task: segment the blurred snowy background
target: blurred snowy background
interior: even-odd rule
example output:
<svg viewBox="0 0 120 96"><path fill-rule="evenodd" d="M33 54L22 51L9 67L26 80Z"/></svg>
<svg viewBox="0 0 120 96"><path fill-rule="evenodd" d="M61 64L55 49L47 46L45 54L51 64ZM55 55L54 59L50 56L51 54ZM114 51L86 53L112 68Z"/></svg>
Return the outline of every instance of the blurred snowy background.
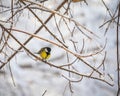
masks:
<svg viewBox="0 0 120 96"><path fill-rule="evenodd" d="M69 78L76 81L80 79L80 76L74 75L76 74L71 74L71 78L69 77L69 73L55 68L43 63L42 61L37 61L31 56L23 49L22 49L6 64L4 68L0 69L0 96L59 96L116 96L117 90L117 75L116 52L116 24L111 24L108 30L105 35L105 32L108 24L100 28L99 27L106 21L111 19L107 10L105 6L101 0L86 0L87 4L84 1L75 3L71 2L69 8L68 13L65 13L68 6L68 2L64 3L64 5L60 8L58 12L70 18L76 21L80 24L93 32L98 36L96 36L90 33L80 26L78 26L87 36L82 33L75 25L72 21L61 18L61 16L57 15L53 16L47 24L45 24L53 34L62 41L65 41L64 45L67 45L69 50L79 54L82 49L81 55L86 55L94 53L99 50L100 50L106 45L105 49L101 53L94 56L89 57L84 59L89 61L92 66L98 66L103 60L106 54L106 58L104 64L105 70L100 69L100 71L104 73L105 77L109 74L113 79L107 78L107 81L115 86L111 86L101 81L89 78L84 78L79 82L69 82L65 77ZM9 28L11 24L9 21L8 23L2 22L9 20L14 22L12 26L14 30L15 29L22 30L27 32L34 33L41 25L38 19L36 19L34 15L26 8L22 11L17 10L17 8L14 11L18 12L12 21L11 14L11 10L6 11L11 5L12 0L0 0L1 7L0 12L0 24L3 24L7 28ZM52 48L51 56L48 62L51 62L57 65L62 65L67 64L77 59L72 55L68 53L69 61L67 57L66 51L48 42L38 39L34 38L25 46L33 53L37 52L41 47L48 46ZM6 62L6 58L16 52L11 49L12 48L16 50L21 46L15 41L11 37L8 41L8 43L11 48L7 47L4 48L4 52L7 53L7 57L1 52L0 60ZM40 4L41 4L50 9L55 10L64 0L50 0L43 2L45 3L40 3L39 0L30 0ZM29 6L37 15L43 22L49 17L51 13L38 9L34 9L36 7L34 4ZM78 60L74 64L75 69L80 71L80 73L84 74L88 74L92 70L82 62ZM37 35L44 38L55 42L59 44L59 42L52 36L49 33L45 28L42 28ZM116 8L120 0L104 0L105 3L109 8L112 14L116 11ZM26 41L30 36L22 33L16 32L11 33L22 43ZM13 7L18 7L18 4L21 4L19 10L25 7L30 4L27 1L26 5L18 2L17 0L13 0L15 5ZM10 71L9 64L10 64L14 81L16 85L14 86ZM2 37L2 30L0 30L0 37ZM61 38L60 31L64 39ZM59 29L59 31L56 25L57 22ZM83 45L84 40L84 48L82 51ZM4 5L5 7L1 6ZM66 22L68 25L67 27Z"/></svg>

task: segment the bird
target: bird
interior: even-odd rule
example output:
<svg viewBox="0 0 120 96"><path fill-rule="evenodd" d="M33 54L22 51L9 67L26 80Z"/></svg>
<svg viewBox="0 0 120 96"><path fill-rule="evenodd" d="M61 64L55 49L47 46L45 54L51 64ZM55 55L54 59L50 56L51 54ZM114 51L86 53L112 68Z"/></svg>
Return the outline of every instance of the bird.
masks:
<svg viewBox="0 0 120 96"><path fill-rule="evenodd" d="M36 53L39 54L41 58L45 61L49 59L51 54L51 48L49 47L44 47L42 48Z"/></svg>

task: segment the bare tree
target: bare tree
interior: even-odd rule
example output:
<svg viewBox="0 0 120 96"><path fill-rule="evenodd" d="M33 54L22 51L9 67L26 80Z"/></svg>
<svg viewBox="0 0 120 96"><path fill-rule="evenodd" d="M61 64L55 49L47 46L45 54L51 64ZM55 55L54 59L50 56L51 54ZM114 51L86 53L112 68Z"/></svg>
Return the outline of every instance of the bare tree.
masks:
<svg viewBox="0 0 120 96"><path fill-rule="evenodd" d="M5 18L0 19L0 32L1 30L0 43L1 47L0 48L1 57L0 62L0 70L2 70L6 65L10 64L10 61L15 58L16 55L22 51L23 52L28 54L28 57L32 57L35 61L37 60L57 69L62 70L68 73L69 75L62 74L63 78L65 78L69 83L68 82L69 88L71 93L73 93L72 87L72 83L76 83L80 82L85 78L96 80L103 82L109 85L109 86L113 86L114 84L112 83L114 80L110 74L106 74L105 75L107 62L106 61L108 51L106 50L107 42L107 38L104 42L102 46L99 42L96 41L101 40L102 36L99 36L99 32L95 32L90 30L90 29L79 22L74 15L73 12L72 6L75 2L84 4L89 7L89 2L86 1L88 0L59 0L55 2L58 2L57 6L53 6L53 8L49 8L46 3L49 2L49 3L55 0L12 0L7 3L6 2L1 0L0 3L0 11L2 17L5 16ZM107 5L104 0L101 0L102 3L104 7L107 11L108 16L110 19L105 21L99 28L101 28L105 29L104 36L106 36L108 31L109 31L110 26L114 24L116 27L116 50L117 76L118 80L117 81L117 85L118 87L116 96L119 96L120 87L119 80L120 77L119 72L119 64L120 60L119 53L119 29L120 25L119 21L120 13L120 3L119 1L114 12L112 12L110 8ZM45 61L40 58L40 57L35 55L31 50L32 49L27 48L27 44L34 39L38 40L39 41L47 43L52 47L56 47L64 51L59 55L64 57L59 57L62 58L67 58L65 62L57 62L58 64L54 63L54 60L58 60L59 56L55 58L54 58L53 62ZM31 22L37 21L35 22L40 23L35 27L34 31L30 32L27 30L23 30L23 28L19 29L19 27L20 22L26 23L20 18L26 18L28 21L34 19ZM86 66L87 71L85 72L78 70L77 66ZM28 37L27 39L23 39L23 41L16 36L17 34L21 34L24 36ZM19 45L19 47L15 48L11 45L11 38L14 42L14 43ZM80 78L78 79L79 78L73 79L72 78L73 73L74 74ZM44 34L48 34L50 39L42 35ZM30 26L36 25L34 23L31 23ZM95 47L91 47L93 42ZM11 71L11 74L12 78L14 77ZM45 95L46 91L45 91L42 96ZM67 44L68 41L71 44ZM97 58L100 57L101 59ZM28 18L33 18L31 19Z"/></svg>

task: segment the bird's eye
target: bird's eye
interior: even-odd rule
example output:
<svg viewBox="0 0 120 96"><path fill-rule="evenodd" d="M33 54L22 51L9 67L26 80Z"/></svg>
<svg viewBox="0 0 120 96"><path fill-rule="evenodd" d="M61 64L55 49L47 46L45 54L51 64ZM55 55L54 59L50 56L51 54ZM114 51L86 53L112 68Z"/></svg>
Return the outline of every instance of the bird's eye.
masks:
<svg viewBox="0 0 120 96"><path fill-rule="evenodd" d="M52 51L51 50L51 48L47 48L48 52Z"/></svg>

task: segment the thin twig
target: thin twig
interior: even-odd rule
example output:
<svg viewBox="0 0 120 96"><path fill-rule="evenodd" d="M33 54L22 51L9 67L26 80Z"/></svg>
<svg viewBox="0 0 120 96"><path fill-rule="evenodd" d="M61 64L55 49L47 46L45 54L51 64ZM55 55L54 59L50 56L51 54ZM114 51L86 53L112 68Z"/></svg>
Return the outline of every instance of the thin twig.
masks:
<svg viewBox="0 0 120 96"><path fill-rule="evenodd" d="M46 96L45 95L47 91L46 89L42 95L42 96Z"/></svg>
<svg viewBox="0 0 120 96"><path fill-rule="evenodd" d="M73 82L71 83L76 83L82 81L83 77L82 77L78 80L73 80L69 78L65 77L67 76L62 75L63 77L69 81Z"/></svg>
<svg viewBox="0 0 120 96"><path fill-rule="evenodd" d="M55 16L54 14L55 23L59 33L61 37L63 42L65 43L65 41L61 31L60 30L59 25L58 27L57 21Z"/></svg>
<svg viewBox="0 0 120 96"><path fill-rule="evenodd" d="M16 86L16 85L13 75L10 63L9 64L9 68L11 76L13 83L14 86Z"/></svg>
<svg viewBox="0 0 120 96"><path fill-rule="evenodd" d="M117 54L116 52L117 56L117 80L118 78L117 83L118 88L117 95L118 96L119 96L120 90L120 71L119 73L120 69L119 66L120 68L119 59L120 59L119 54L119 25L118 27L119 23L120 18L119 20L120 16L120 2L119 2L118 15L117 25L116 34L116 46Z"/></svg>

